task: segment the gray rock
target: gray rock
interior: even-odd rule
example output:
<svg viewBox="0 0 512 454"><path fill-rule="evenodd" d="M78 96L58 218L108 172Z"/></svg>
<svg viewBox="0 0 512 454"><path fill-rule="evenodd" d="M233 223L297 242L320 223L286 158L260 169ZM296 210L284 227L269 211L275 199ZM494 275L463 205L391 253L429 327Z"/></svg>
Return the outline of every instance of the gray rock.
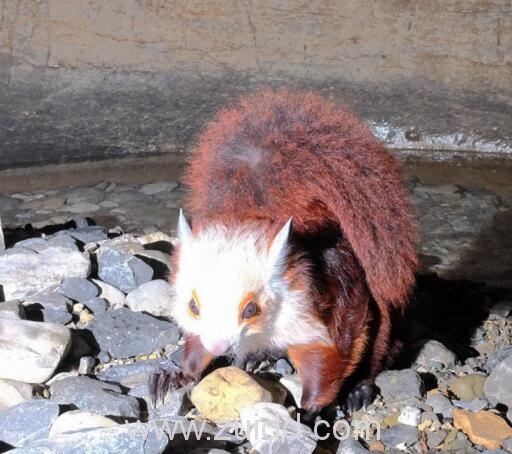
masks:
<svg viewBox="0 0 512 454"><path fill-rule="evenodd" d="M72 314L67 311L62 310L48 309L43 308L41 312L43 317L44 322L62 324L60 325L65 325L72 321Z"/></svg>
<svg viewBox="0 0 512 454"><path fill-rule="evenodd" d="M427 397L426 401L424 402L432 408L434 413L439 414L443 416L443 418L453 418L453 409L454 407L450 400L447 397L440 393L437 393Z"/></svg>
<svg viewBox="0 0 512 454"><path fill-rule="evenodd" d="M7 319L0 318L0 378L12 379L28 383L42 383L49 379L68 350L71 342L71 335L69 329L61 325L48 323L35 322L23 320Z"/></svg>
<svg viewBox="0 0 512 454"><path fill-rule="evenodd" d="M146 312L156 316L160 316L171 317L171 302L172 291L171 287L165 280L157 279L141 285L137 288L129 293L126 298L126 305L132 310Z"/></svg>
<svg viewBox="0 0 512 454"><path fill-rule="evenodd" d="M503 448L508 452L512 452L512 437L510 438L505 439L502 443Z"/></svg>
<svg viewBox="0 0 512 454"><path fill-rule="evenodd" d="M68 454L87 453L122 454L127 453L158 454L164 451L169 442L168 438L163 432L159 438L157 433L149 428L147 424L139 423L131 423L116 426L61 435L51 439L40 440L20 450L10 451L15 454L32 454L51 453ZM148 436L145 440L143 434L148 432Z"/></svg>
<svg viewBox="0 0 512 454"><path fill-rule="evenodd" d="M363 454L371 452L362 446L360 442L350 437L345 440L340 440L336 453L337 454Z"/></svg>
<svg viewBox="0 0 512 454"><path fill-rule="evenodd" d="M275 365L275 369L277 373L283 376L293 374L294 370L293 368L286 358L281 358L276 361Z"/></svg>
<svg viewBox="0 0 512 454"><path fill-rule="evenodd" d="M495 367L501 362L512 355L512 346L508 346L493 353L488 359L486 363L486 371L490 374Z"/></svg>
<svg viewBox="0 0 512 454"><path fill-rule="evenodd" d="M6 299L23 299L28 296L53 288L69 277L85 277L89 275L91 265L88 257L80 252L63 248L50 247L38 253L22 249L6 255L0 254L0 283L3 287L4 294Z"/></svg>
<svg viewBox="0 0 512 454"><path fill-rule="evenodd" d="M99 292L99 290L93 283L86 279L76 277L72 277L64 280L57 289L57 292L65 296L70 299L75 301L82 302L87 301L97 296Z"/></svg>
<svg viewBox="0 0 512 454"><path fill-rule="evenodd" d="M144 382L154 373L159 369L162 369L171 372L180 370L180 367L172 360L164 358L142 361L138 361L129 364L115 365L98 373L97 377L101 380L118 383L125 387L130 388L138 384L142 381Z"/></svg>
<svg viewBox="0 0 512 454"><path fill-rule="evenodd" d="M30 384L24 383L17 381L0 379L0 411L18 404L32 399L34 394L34 387Z"/></svg>
<svg viewBox="0 0 512 454"><path fill-rule="evenodd" d="M456 400L453 402L456 407L468 410L473 412L477 412L485 409L489 407L489 402L484 398L477 398L470 401Z"/></svg>
<svg viewBox="0 0 512 454"><path fill-rule="evenodd" d="M427 444L430 449L434 449L440 445L448 435L447 431L441 429L433 432L427 432Z"/></svg>
<svg viewBox="0 0 512 454"><path fill-rule="evenodd" d="M43 309L63 310L67 311L71 308L72 304L71 300L60 294L56 292L50 291L46 291L31 296L25 299L25 305L40 305Z"/></svg>
<svg viewBox="0 0 512 454"><path fill-rule="evenodd" d="M441 342L434 340L430 340L426 341L421 341L419 352L416 359L416 363L428 369L434 368L435 363L440 363L446 367L455 364L457 357L454 352L445 347Z"/></svg>
<svg viewBox="0 0 512 454"><path fill-rule="evenodd" d="M42 399L36 399L21 403L0 412L0 441L16 447L20 447L40 439L47 438L50 427L57 417L59 412L59 406L54 402Z"/></svg>
<svg viewBox="0 0 512 454"><path fill-rule="evenodd" d="M113 427L118 425L118 423L107 417L93 412L89 412L78 410L73 410L71 411L67 411L58 417L51 427L49 434L50 439L58 437L64 434L68 434L107 427Z"/></svg>
<svg viewBox="0 0 512 454"><path fill-rule="evenodd" d="M179 331L173 323L159 320L145 314L131 311L125 308L110 310L91 321L88 327L92 332L101 350L108 351L114 358L122 358L151 353L170 343L175 343L179 338Z"/></svg>
<svg viewBox="0 0 512 454"><path fill-rule="evenodd" d="M493 369L485 383L484 390L486 396L490 403L494 406L499 403L503 404L509 408L512 408L512 355L502 361L495 367Z"/></svg>
<svg viewBox="0 0 512 454"><path fill-rule="evenodd" d="M299 454L310 454L316 449L316 440L313 431L308 427L291 418L286 409L282 405L271 403L260 403L243 408L240 413L240 417L243 427L247 428L247 437L256 451L261 454L267 454L291 452ZM265 424L265 432L260 428ZM278 433L278 427L282 429ZM286 433L283 432L286 427Z"/></svg>
<svg viewBox="0 0 512 454"><path fill-rule="evenodd" d="M381 440L383 444L390 447L399 449L404 450L418 441L420 437L420 433L417 428L408 425L398 424L382 431L381 436Z"/></svg>
<svg viewBox="0 0 512 454"><path fill-rule="evenodd" d="M98 297L96 297L89 300L83 302L83 303L89 310L95 314L100 314L106 311L108 307L108 303L105 299Z"/></svg>
<svg viewBox="0 0 512 454"><path fill-rule="evenodd" d="M73 250L78 251L78 248L75 242L72 238L64 236L57 237L53 236L55 237L43 238L39 237L35 238L31 238L17 242L14 246L16 248L23 248L31 250L37 252L41 252L51 247L55 247Z"/></svg>
<svg viewBox="0 0 512 454"><path fill-rule="evenodd" d="M65 378L52 384L50 388L51 399L60 404L72 404L81 410L94 412L106 416L115 416L131 418L140 418L140 409L138 400L134 397L123 395L120 386L83 376Z"/></svg>
<svg viewBox="0 0 512 454"><path fill-rule="evenodd" d="M384 398L397 400L415 398L421 399L424 393L424 385L420 376L417 372L411 369L405 369L403 370L390 370L380 373L377 377L375 382L381 393Z"/></svg>
<svg viewBox="0 0 512 454"><path fill-rule="evenodd" d="M96 363L96 360L92 357L89 356L85 356L80 358L79 366L78 370L79 374L83 375L87 375L92 373L93 370Z"/></svg>
<svg viewBox="0 0 512 454"><path fill-rule="evenodd" d="M25 319L25 311L21 300L13 300L0 303L0 317L4 318L21 319Z"/></svg>
<svg viewBox="0 0 512 454"><path fill-rule="evenodd" d="M140 187L139 191L147 195L151 195L156 194L162 192L170 192L178 186L176 182L158 182L146 184Z"/></svg>
<svg viewBox="0 0 512 454"><path fill-rule="evenodd" d="M101 246L98 252L98 275L102 280L127 293L135 289L140 285L150 281L153 276L153 269L133 254L144 249L141 244L131 240L126 241L108 242Z"/></svg>
<svg viewBox="0 0 512 454"><path fill-rule="evenodd" d="M119 308L124 306L126 297L124 293L115 287L100 280L92 279L92 280L100 289L100 297L108 301L111 307L115 308Z"/></svg>
<svg viewBox="0 0 512 454"><path fill-rule="evenodd" d="M84 244L93 243L108 239L106 228L101 226L89 226L75 229L71 229L65 232L70 236Z"/></svg>
<svg viewBox="0 0 512 454"><path fill-rule="evenodd" d="M491 308L491 314L497 315L497 316L505 318L512 314L512 301L501 301L497 303Z"/></svg>

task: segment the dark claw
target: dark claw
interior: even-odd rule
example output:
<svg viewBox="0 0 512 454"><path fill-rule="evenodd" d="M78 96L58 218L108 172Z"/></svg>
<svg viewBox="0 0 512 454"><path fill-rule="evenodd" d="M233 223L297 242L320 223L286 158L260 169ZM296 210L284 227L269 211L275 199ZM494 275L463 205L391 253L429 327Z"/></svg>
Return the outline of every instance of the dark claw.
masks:
<svg viewBox="0 0 512 454"><path fill-rule="evenodd" d="M375 394L374 387L370 384L366 383L362 383L355 386L348 394L344 402L342 403L341 408L344 413L349 415L362 408L364 408L372 402L374 398Z"/></svg>
<svg viewBox="0 0 512 454"><path fill-rule="evenodd" d="M193 378L189 376L185 376L181 371L169 371L162 369L157 369L155 373L150 377L149 388L150 395L153 407L155 407L158 402L163 402L166 394L177 389L188 385L193 382Z"/></svg>

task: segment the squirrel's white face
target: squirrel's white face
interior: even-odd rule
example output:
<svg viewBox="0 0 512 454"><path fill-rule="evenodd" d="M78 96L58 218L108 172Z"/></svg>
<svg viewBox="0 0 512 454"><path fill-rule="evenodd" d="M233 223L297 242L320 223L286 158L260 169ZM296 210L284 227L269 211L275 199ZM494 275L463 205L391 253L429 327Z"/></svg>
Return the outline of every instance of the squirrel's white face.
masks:
<svg viewBox="0 0 512 454"><path fill-rule="evenodd" d="M257 351L263 346L267 347L276 328L275 324L283 310L282 301L290 296L283 276L288 248L289 220L274 239L265 238L265 233L249 227L230 230L220 225L213 225L202 231L192 234L190 226L181 212L178 227L180 246L177 268L175 273L173 315L178 324L188 333L198 335L205 348L215 355L222 355L231 349L242 354Z"/></svg>

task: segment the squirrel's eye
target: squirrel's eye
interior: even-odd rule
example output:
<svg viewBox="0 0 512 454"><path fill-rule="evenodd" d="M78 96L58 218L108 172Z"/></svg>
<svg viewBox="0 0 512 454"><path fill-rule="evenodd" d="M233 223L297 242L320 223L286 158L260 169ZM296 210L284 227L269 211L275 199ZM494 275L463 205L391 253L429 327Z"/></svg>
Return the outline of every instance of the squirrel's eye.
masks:
<svg viewBox="0 0 512 454"><path fill-rule="evenodd" d="M200 311L198 306L194 298L192 298L189 303L189 309L193 315L198 316L199 316Z"/></svg>
<svg viewBox="0 0 512 454"><path fill-rule="evenodd" d="M254 301L250 301L245 307L242 314L242 319L248 319L256 315L258 311L258 307Z"/></svg>

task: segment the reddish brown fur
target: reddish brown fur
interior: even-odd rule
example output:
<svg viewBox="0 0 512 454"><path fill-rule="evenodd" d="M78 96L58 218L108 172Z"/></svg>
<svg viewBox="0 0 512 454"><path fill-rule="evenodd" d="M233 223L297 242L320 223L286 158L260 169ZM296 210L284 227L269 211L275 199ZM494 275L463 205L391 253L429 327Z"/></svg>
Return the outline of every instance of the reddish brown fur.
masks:
<svg viewBox="0 0 512 454"><path fill-rule="evenodd" d="M185 180L190 190L188 205L192 218L194 230L215 222L231 226L258 221L273 234L293 216L292 246L300 254L306 254L303 260L293 255L286 278L294 286L307 287L315 306L303 308L312 312L327 326L336 348L319 351L317 346L294 346L290 353L306 386L305 395L320 397L302 400L307 409L322 406L333 398L332 386L326 384L327 377L339 387L342 380L360 368L366 368L365 376L372 377L385 366L392 339L393 318L403 310L412 287L418 263L415 248L415 232L411 206L401 181L397 162L373 136L367 127L348 112L312 93L295 94L287 90L268 90L241 99L235 106L221 111L200 137L197 152L191 160ZM313 279L305 280L304 261L312 268ZM318 355L312 359L311 351Z"/></svg>

